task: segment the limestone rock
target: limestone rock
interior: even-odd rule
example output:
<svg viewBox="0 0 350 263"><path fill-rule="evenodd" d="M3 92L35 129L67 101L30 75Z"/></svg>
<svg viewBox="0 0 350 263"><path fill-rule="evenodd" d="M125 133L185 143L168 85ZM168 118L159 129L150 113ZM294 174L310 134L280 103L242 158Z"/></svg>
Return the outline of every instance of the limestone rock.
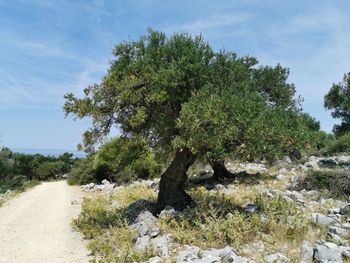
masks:
<svg viewBox="0 0 350 263"><path fill-rule="evenodd" d="M319 213L313 213L311 216L311 220L315 223L317 223L323 225L328 225L336 223L336 221L335 219Z"/></svg>
<svg viewBox="0 0 350 263"><path fill-rule="evenodd" d="M310 241L303 241L300 247L301 255L300 253L301 262L305 263L309 263L312 262L314 253L314 249Z"/></svg>

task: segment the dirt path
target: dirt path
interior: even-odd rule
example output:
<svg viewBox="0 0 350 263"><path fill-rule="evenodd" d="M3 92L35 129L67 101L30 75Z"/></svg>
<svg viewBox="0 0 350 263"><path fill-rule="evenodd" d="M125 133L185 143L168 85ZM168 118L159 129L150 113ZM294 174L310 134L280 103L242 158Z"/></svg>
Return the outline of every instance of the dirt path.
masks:
<svg viewBox="0 0 350 263"><path fill-rule="evenodd" d="M18 197L10 201L0 208L0 263L61 263L88 262L88 252L82 239L79 233L73 231L70 224L72 219L78 216L80 209L81 194L78 188L69 186L64 181L56 182L44 183L22 194Z"/></svg>

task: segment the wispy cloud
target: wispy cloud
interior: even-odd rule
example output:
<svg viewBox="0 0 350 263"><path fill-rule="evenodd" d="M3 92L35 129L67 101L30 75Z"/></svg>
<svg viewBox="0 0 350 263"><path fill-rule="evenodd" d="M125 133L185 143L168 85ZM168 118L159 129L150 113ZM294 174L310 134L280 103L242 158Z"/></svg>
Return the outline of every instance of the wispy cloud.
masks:
<svg viewBox="0 0 350 263"><path fill-rule="evenodd" d="M185 31L193 32L195 33L202 32L206 32L206 31L225 27L240 24L244 22L246 22L252 18L252 15L248 14L228 13L224 14L220 14L212 15L208 17L202 17L190 22L183 24L177 27Z"/></svg>

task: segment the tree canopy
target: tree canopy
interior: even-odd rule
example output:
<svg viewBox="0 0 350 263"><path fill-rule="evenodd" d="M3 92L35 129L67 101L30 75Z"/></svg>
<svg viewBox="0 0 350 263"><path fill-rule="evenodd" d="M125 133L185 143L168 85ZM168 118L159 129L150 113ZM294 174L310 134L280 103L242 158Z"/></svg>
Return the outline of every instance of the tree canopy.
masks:
<svg viewBox="0 0 350 263"><path fill-rule="evenodd" d="M259 66L256 58L248 56L239 57L235 53L223 51L215 52L201 36L193 36L183 33L178 33L168 37L160 32L150 30L136 41L123 42L117 45L113 52L114 58L107 73L99 84L93 85L85 89L83 98L78 98L73 94L67 94L64 109L67 114L74 114L77 118L91 117L93 126L84 135L84 148L91 151L93 146L107 135L113 126L117 126L125 137L140 136L158 153L168 156L175 156L173 160L162 176L158 201L161 206L169 204L180 208L191 199L182 189L187 178L186 172L197 157L214 158L223 158L230 156L244 160L250 160L258 158L273 159L283 155L292 150L299 149L305 144L307 129L300 115L299 100L295 98L295 86L287 82L289 71L279 65L274 67L266 66Z"/></svg>
<svg viewBox="0 0 350 263"><path fill-rule="evenodd" d="M332 110L332 117L341 119L341 124L334 125L333 132L337 135L342 135L345 133L350 131L350 73L344 75L343 82L338 83L333 85L329 91L325 96L325 102L324 104L326 109Z"/></svg>

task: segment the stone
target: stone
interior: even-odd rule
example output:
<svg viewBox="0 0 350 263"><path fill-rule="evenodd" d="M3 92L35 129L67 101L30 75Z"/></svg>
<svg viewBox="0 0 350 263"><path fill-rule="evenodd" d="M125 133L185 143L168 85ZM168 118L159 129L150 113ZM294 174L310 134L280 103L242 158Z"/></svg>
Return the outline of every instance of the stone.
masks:
<svg viewBox="0 0 350 263"><path fill-rule="evenodd" d="M153 238L157 237L159 234L160 233L160 229L157 227L156 227L152 229L151 230L149 234L150 237Z"/></svg>
<svg viewBox="0 0 350 263"><path fill-rule="evenodd" d="M327 239L328 241L334 243L338 245L347 245L347 241L343 240L339 235L329 232L326 233Z"/></svg>
<svg viewBox="0 0 350 263"><path fill-rule="evenodd" d="M198 257L201 251L198 247L194 246L187 246L186 248L179 253L176 259L176 263L193 262L196 260L198 260Z"/></svg>
<svg viewBox="0 0 350 263"><path fill-rule="evenodd" d="M276 253L272 254L264 256L264 262L269 263L281 263L288 262L288 258L282 254L280 253Z"/></svg>
<svg viewBox="0 0 350 263"><path fill-rule="evenodd" d="M216 184L214 188L216 190L224 190L225 188L225 186L221 184Z"/></svg>
<svg viewBox="0 0 350 263"><path fill-rule="evenodd" d="M163 262L161 257L157 256L155 257L153 257L148 260L148 263L159 263Z"/></svg>
<svg viewBox="0 0 350 263"><path fill-rule="evenodd" d="M311 220L315 223L323 225L328 225L336 223L336 220L332 218L319 213L312 213L311 218Z"/></svg>
<svg viewBox="0 0 350 263"><path fill-rule="evenodd" d="M340 208L331 208L329 209L328 210L328 214L340 214Z"/></svg>
<svg viewBox="0 0 350 263"><path fill-rule="evenodd" d="M338 235L342 237L346 236L348 234L348 230L345 229L340 227L334 226L330 226L329 231L331 233Z"/></svg>
<svg viewBox="0 0 350 263"><path fill-rule="evenodd" d="M340 213L341 215L345 215L350 212L350 203L349 203L344 206L345 207L340 208Z"/></svg>
<svg viewBox="0 0 350 263"><path fill-rule="evenodd" d="M113 184L107 181L108 180L102 180L105 181L103 184L97 185L94 186L94 189L101 191L112 191L114 189L115 185L116 184Z"/></svg>
<svg viewBox="0 0 350 263"><path fill-rule="evenodd" d="M179 215L179 211L178 213L174 208L170 206L166 206L165 209L160 212L159 217L160 218L164 218L169 220L170 219L176 218Z"/></svg>
<svg viewBox="0 0 350 263"><path fill-rule="evenodd" d="M321 241L321 242L315 245L314 256L314 258L315 262L320 263L332 262L333 263L341 263L343 262L342 257L342 250L338 248L338 247L335 243Z"/></svg>
<svg viewBox="0 0 350 263"><path fill-rule="evenodd" d="M108 185L111 184L108 180L104 179L101 183L104 185Z"/></svg>
<svg viewBox="0 0 350 263"><path fill-rule="evenodd" d="M202 250L197 247L193 246L186 246L184 250L179 253L176 259L176 263L183 263L187 262L198 263L255 263L255 261L242 257L238 256L235 251L232 247L228 246L222 249L212 249Z"/></svg>
<svg viewBox="0 0 350 263"><path fill-rule="evenodd" d="M291 164L292 162L291 158L288 156L284 156L283 161L288 164Z"/></svg>
<svg viewBox="0 0 350 263"><path fill-rule="evenodd" d="M153 232L153 233L157 232L157 236L159 232L157 225L158 220L153 214L148 211L144 211L139 214L134 222L129 226L133 229L136 229L138 232L140 237L144 236L149 235Z"/></svg>
<svg viewBox="0 0 350 263"><path fill-rule="evenodd" d="M137 239L135 245L135 250L140 252L144 252L148 249L154 249L158 256L161 257L168 257L169 255L169 241L170 237L166 236L162 236L152 239L148 236L142 236Z"/></svg>
<svg viewBox="0 0 350 263"><path fill-rule="evenodd" d="M312 168L318 168L319 165L318 158L314 156L310 156L308 162L307 161L304 165L307 167Z"/></svg>
<svg viewBox="0 0 350 263"><path fill-rule="evenodd" d="M91 184L88 184L81 186L82 189L87 190L93 189L95 186L95 184L93 183L89 183Z"/></svg>
<svg viewBox="0 0 350 263"><path fill-rule="evenodd" d="M125 210L128 221L130 225L135 223L135 222L140 214L145 211L152 213L150 214L155 214L157 209L157 208L156 204L148 200L142 199L135 201L128 206ZM153 218L157 219L154 217L153 217Z"/></svg>
<svg viewBox="0 0 350 263"><path fill-rule="evenodd" d="M312 262L314 253L314 249L310 241L303 241L300 247L300 256L301 262L306 263Z"/></svg>
<svg viewBox="0 0 350 263"><path fill-rule="evenodd" d="M253 203L248 203L243 206L244 211L248 212L249 213L255 213L258 209L257 205Z"/></svg>
<svg viewBox="0 0 350 263"><path fill-rule="evenodd" d="M290 184L291 189L296 189L298 188L301 181L303 180L302 177L298 176L292 176L290 180L290 182L291 186Z"/></svg>
<svg viewBox="0 0 350 263"><path fill-rule="evenodd" d="M151 242L152 246L160 257L168 257L169 255L169 247L170 235L166 236L160 236L153 239L151 239Z"/></svg>
<svg viewBox="0 0 350 263"><path fill-rule="evenodd" d="M346 229L349 230L350 228L350 223L348 222L346 223L341 224L341 227Z"/></svg>
<svg viewBox="0 0 350 263"><path fill-rule="evenodd" d="M350 259L350 247L348 246L339 246L339 248L342 252L342 256L346 258L346 259Z"/></svg>
<svg viewBox="0 0 350 263"><path fill-rule="evenodd" d="M283 181L285 178L286 177L282 174L280 174L276 176L276 180L281 181Z"/></svg>
<svg viewBox="0 0 350 263"><path fill-rule="evenodd" d="M148 236L142 236L137 239L134 247L136 251L143 252L148 248L149 248L149 243L150 237Z"/></svg>

